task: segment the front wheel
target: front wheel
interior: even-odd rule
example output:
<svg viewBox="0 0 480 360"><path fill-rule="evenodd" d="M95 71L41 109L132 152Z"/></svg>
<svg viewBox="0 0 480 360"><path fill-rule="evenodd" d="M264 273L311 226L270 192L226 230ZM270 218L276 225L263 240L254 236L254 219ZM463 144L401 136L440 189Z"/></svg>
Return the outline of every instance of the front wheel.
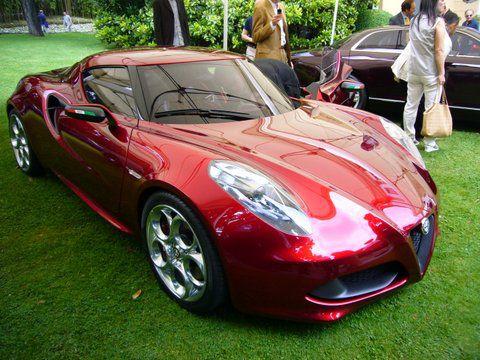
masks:
<svg viewBox="0 0 480 360"><path fill-rule="evenodd" d="M42 167L31 146L26 133L23 123L19 114L15 111L11 111L9 115L9 128L10 140L13 151L18 166L26 175L35 176L40 175L43 171Z"/></svg>
<svg viewBox="0 0 480 360"><path fill-rule="evenodd" d="M367 99L367 93L365 88L363 89L358 91L352 92L348 95L350 103L353 108L360 109L364 109L366 105ZM346 79L350 80L357 82L361 82L355 77L356 76L350 75Z"/></svg>
<svg viewBox="0 0 480 360"><path fill-rule="evenodd" d="M199 219L189 206L176 196L166 192L157 192L147 200L142 213L142 235L152 269L159 283L169 296L187 310L198 313L205 313L210 312L219 307L226 300L227 294L226 284L220 260L208 233Z"/></svg>

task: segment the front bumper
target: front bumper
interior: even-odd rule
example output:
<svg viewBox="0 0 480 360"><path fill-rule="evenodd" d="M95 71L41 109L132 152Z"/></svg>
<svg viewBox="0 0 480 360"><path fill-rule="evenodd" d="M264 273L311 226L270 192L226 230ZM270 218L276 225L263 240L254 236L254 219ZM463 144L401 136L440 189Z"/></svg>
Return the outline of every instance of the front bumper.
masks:
<svg viewBox="0 0 480 360"><path fill-rule="evenodd" d="M264 228L256 228L255 236L243 237L241 247L235 239L239 235L229 230L230 236L222 240L222 248L227 260L226 268L230 286L230 292L233 304L240 310L246 312L301 321L334 321L359 308L384 296L408 283L415 283L423 278L432 254L438 230L436 210L432 209L429 215L430 228L428 233L421 238L412 239L421 229L421 220L412 224L408 233L403 235L386 224L377 223L374 238L367 241L359 241L363 246L337 252L322 252L323 249L315 249L316 244L315 239L295 238ZM326 297L325 286L339 281L349 283L352 291L335 291ZM255 218L248 222L249 214L243 214L243 229L250 232L254 226ZM389 276L381 276L374 285L367 277L375 273L375 269L380 269ZM363 286L354 280L363 281Z"/></svg>

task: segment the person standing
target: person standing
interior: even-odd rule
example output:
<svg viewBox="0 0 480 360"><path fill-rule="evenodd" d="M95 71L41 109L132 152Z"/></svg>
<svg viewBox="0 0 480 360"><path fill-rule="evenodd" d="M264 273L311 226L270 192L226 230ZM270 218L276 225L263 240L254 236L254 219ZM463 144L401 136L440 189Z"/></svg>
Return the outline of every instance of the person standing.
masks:
<svg viewBox="0 0 480 360"><path fill-rule="evenodd" d="M249 16L246 20L244 24L241 39L247 43L246 56L248 59L252 60L255 58L256 50L256 45L253 41L252 37L253 31L253 16Z"/></svg>
<svg viewBox="0 0 480 360"><path fill-rule="evenodd" d="M465 15L466 21L463 22L462 26L467 27L469 27L478 31L480 30L478 21L474 18L474 14L473 10L469 9L467 11L466 9Z"/></svg>
<svg viewBox="0 0 480 360"><path fill-rule="evenodd" d="M63 12L63 24L65 28L66 28L68 32L70 32L73 24L72 20L70 16L67 12Z"/></svg>
<svg viewBox="0 0 480 360"><path fill-rule="evenodd" d="M410 21L414 14L416 5L414 1L412 0L405 0L401 5L401 12L399 13L395 16L391 17L389 21L389 25L398 25L403 26L403 25L407 26L410 25Z"/></svg>
<svg viewBox="0 0 480 360"><path fill-rule="evenodd" d="M47 33L49 26L48 22L47 21L46 15L44 14L43 10L40 10L38 16L40 23L42 31L45 35Z"/></svg>
<svg viewBox="0 0 480 360"><path fill-rule="evenodd" d="M160 46L188 46L190 43L190 39L188 25L188 18L183 0L154 0L153 4L154 20L154 32L156 44Z"/></svg>
<svg viewBox="0 0 480 360"><path fill-rule="evenodd" d="M459 24L460 20L459 16L455 13L452 12L443 17L446 24L447 31L451 38L453 36Z"/></svg>
<svg viewBox="0 0 480 360"><path fill-rule="evenodd" d="M284 5L277 0L257 0L255 3L253 19L253 34L252 38L257 47L255 59L268 58L278 60L291 65L291 60L288 30Z"/></svg>
<svg viewBox="0 0 480 360"><path fill-rule="evenodd" d="M405 131L417 145L419 143L415 138L415 122L420 101L423 94L425 98L425 109L429 109L439 97L440 93L445 82L445 60L451 48L451 42L447 33L444 19L439 16L444 5L444 0L422 0L419 13L413 19L409 30L411 52L409 62L407 93L407 101L404 110L403 121ZM434 138L424 137L425 151L430 152L440 149L439 148Z"/></svg>

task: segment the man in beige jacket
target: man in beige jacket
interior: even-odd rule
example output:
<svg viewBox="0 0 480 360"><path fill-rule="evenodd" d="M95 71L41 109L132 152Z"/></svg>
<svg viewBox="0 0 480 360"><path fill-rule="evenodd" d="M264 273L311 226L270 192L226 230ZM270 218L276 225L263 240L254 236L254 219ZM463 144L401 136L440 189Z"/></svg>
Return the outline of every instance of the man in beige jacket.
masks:
<svg viewBox="0 0 480 360"><path fill-rule="evenodd" d="M265 58L273 59L282 61L291 65L290 48L289 43L288 28L286 20L284 5L277 0L257 0L254 7L253 24L253 42L257 45L256 59Z"/></svg>

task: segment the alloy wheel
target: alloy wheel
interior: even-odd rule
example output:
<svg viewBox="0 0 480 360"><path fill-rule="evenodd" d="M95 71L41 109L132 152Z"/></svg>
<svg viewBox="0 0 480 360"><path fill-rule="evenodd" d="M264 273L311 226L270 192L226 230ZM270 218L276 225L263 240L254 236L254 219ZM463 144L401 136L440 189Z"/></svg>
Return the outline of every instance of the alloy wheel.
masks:
<svg viewBox="0 0 480 360"><path fill-rule="evenodd" d="M193 302L198 300L203 296L207 283L207 274L205 260L201 245L192 227L182 214L173 207L161 204L154 207L149 213L146 222L146 234L148 251L155 270L165 285L175 297L187 302Z"/></svg>
<svg viewBox="0 0 480 360"><path fill-rule="evenodd" d="M10 124L9 128L10 132L10 139L14 154L18 165L23 171L27 171L29 169L31 161L31 156L26 134L22 123L20 119L15 113L10 116Z"/></svg>

